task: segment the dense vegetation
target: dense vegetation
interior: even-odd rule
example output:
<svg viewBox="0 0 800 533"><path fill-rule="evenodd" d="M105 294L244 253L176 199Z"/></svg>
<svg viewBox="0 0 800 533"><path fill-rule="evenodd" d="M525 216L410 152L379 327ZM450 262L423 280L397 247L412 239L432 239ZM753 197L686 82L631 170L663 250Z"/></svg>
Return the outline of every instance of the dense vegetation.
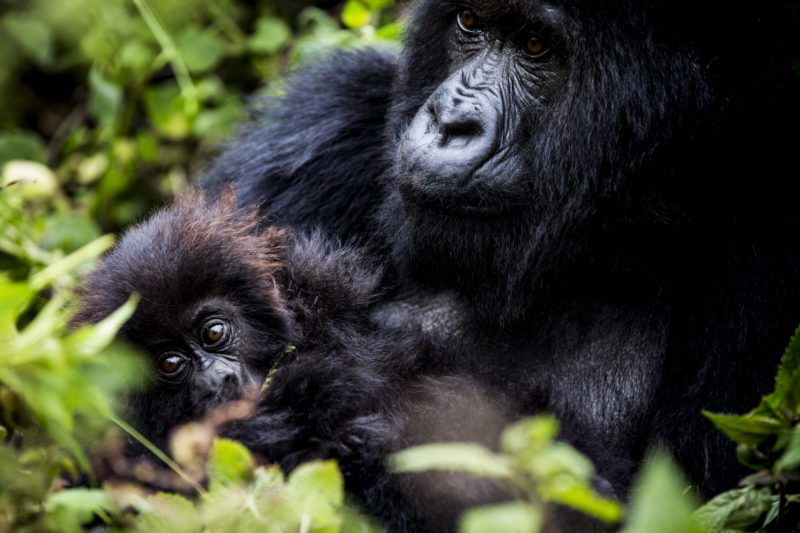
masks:
<svg viewBox="0 0 800 533"><path fill-rule="evenodd" d="M155 471L148 486L99 477L104 463L115 458L125 434L139 435L115 414L115 399L147 372L133 352L113 342L114 333L136 305L135 298L101 324L72 331L67 324L75 308L74 289L79 278L114 241L110 236L168 200L195 176L246 114L248 96L280 92L279 79L287 70L334 46L395 45L400 34L400 10L389 0L352 0L315 5L276 0L9 0L0 11L0 323L0 531L79 531L90 528L160 531L370 531L376 527L345 504L341 475L333 462L308 463L286 477L274 466L260 464L239 444L219 439L203 423L186 427L177 436L165 469L172 478ZM738 446L740 460L755 471L739 489L718 496L698 511L693 492L664 453L656 453L643 470L623 529L630 533L725 531L800 531L800 339L795 338L786 355L774 392L746 416L708 415ZM430 446L405 452L393 459L399 470L457 469L496 479L518 496L518 501L471 512L462 523L464 531L537 531L553 501L613 522L623 519L623 507L591 490L592 465L572 448L555 440L558 423L545 415L508 428L499 453L470 444Z"/></svg>

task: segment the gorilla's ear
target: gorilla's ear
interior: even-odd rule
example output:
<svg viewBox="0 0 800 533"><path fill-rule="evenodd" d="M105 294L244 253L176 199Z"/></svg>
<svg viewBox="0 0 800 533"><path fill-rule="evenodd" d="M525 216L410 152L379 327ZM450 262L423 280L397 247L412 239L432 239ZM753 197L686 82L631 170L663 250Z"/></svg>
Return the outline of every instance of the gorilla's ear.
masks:
<svg viewBox="0 0 800 533"><path fill-rule="evenodd" d="M379 296L378 289L383 273L382 268L361 250L354 247L342 245L338 241L327 238L318 231L311 234L291 235L286 252L286 283L290 298L309 297L308 305L314 307L314 311L328 314L329 316L356 313L363 316L364 311Z"/></svg>

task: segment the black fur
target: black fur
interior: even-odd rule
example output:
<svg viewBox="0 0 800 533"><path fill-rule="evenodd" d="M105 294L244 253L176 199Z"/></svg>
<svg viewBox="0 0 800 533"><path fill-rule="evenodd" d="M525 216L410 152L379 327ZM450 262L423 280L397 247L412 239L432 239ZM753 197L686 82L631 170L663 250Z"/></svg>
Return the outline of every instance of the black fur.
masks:
<svg viewBox="0 0 800 533"><path fill-rule="evenodd" d="M789 59L800 57L792 2L668 2L664 0L566 0L546 5L536 0L458 2L422 0L413 9L404 51L399 59L375 52L340 53L296 75L286 98L266 115L266 125L233 144L204 180L212 190L233 182L279 221L322 229L385 254L388 290L374 315L393 324L420 324L457 348L461 370L491 387L502 387L524 410L552 410L562 421L569 439L593 456L601 472L623 494L647 447L667 445L705 495L732 486L740 475L732 447L700 414L700 409L738 413L752 407L770 387L780 352L800 319L800 239L797 209L798 84ZM527 21L552 39L554 71L530 91L511 93L499 113L516 126L501 139L488 172L500 168L502 175L476 183L424 173L415 177L433 182L440 207L461 197L464 187L478 188L479 200L502 207L500 216L471 216L413 202L415 155L408 157L409 126L435 91L464 65L454 44L457 13L471 9L494 30ZM521 75L514 69L494 75L497 80Z"/></svg>

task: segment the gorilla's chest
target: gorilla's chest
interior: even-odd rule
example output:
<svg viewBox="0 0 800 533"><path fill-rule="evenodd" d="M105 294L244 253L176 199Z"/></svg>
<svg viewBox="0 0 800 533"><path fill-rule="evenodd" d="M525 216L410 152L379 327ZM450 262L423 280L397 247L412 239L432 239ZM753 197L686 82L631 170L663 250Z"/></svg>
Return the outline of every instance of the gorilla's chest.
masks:
<svg viewBox="0 0 800 533"><path fill-rule="evenodd" d="M576 302L538 314L524 323L511 327L483 326L471 317L467 306L450 292L431 295L417 295L381 305L374 313L376 319L392 327L419 328L442 349L432 356L441 357L454 373L469 373L511 398L523 415L546 411L555 413L562 422L565 436L576 441L590 440L603 446L625 448L646 422L662 366L667 327L652 317L659 314L640 308L617 307L585 301Z"/></svg>

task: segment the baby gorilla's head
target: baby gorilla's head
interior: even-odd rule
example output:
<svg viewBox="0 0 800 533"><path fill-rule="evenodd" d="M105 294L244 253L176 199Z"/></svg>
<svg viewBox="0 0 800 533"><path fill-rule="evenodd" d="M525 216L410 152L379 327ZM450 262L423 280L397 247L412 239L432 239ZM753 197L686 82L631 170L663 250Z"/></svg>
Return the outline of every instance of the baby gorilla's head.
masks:
<svg viewBox="0 0 800 533"><path fill-rule="evenodd" d="M282 268L286 239L284 231L273 228L260 229L255 212L239 212L232 192L211 202L201 192L191 192L128 232L102 263L87 279L82 290L83 308L75 320L77 324L98 322L124 303L133 293L140 294L141 300L133 316L122 328L121 336L151 356L153 385L129 396L129 415L145 436L161 447L165 445L169 431L177 425L200 417L212 407L240 397L245 389L258 387L275 360L291 342L294 327L276 279Z"/></svg>

